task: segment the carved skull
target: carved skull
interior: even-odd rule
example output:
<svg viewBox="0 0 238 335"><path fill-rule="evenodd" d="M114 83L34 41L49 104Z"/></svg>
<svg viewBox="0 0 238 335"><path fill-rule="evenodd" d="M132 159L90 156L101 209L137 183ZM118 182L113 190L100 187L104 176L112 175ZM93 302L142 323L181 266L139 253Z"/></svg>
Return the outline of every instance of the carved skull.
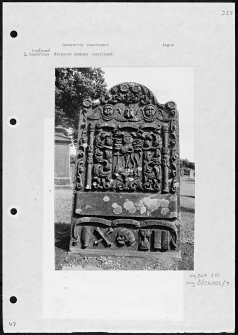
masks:
<svg viewBox="0 0 238 335"><path fill-rule="evenodd" d="M135 237L132 231L126 228L122 228L118 233L117 236L116 241L117 239L118 244L123 246L123 245L127 244L128 245L132 245L135 241Z"/></svg>
<svg viewBox="0 0 238 335"><path fill-rule="evenodd" d="M127 92L129 88L127 84L121 84L120 87L121 92L123 92L123 93Z"/></svg>

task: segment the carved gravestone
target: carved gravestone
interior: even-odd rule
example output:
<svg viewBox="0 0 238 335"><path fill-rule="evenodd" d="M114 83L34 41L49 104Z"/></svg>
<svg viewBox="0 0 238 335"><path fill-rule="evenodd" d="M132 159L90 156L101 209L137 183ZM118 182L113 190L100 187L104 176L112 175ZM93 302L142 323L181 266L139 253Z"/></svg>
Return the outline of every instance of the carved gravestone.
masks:
<svg viewBox="0 0 238 335"><path fill-rule="evenodd" d="M91 102L90 98L84 101L84 107L80 113L74 196L71 232L70 251L83 254L114 255L140 255L161 256L163 251L172 256L179 255L179 217L180 213L179 168L179 140L178 117L175 103L170 101L165 104L160 104L149 89L136 83L125 83L112 87L98 102Z"/></svg>

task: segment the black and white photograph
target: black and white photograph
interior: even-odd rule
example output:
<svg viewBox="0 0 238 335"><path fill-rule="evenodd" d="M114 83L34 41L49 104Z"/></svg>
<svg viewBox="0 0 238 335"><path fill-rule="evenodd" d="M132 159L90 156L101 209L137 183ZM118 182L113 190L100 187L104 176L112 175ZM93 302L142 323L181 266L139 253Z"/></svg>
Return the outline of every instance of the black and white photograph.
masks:
<svg viewBox="0 0 238 335"><path fill-rule="evenodd" d="M195 194L194 131L194 103L193 99L194 79L194 69L190 67L179 68L135 68L56 68L55 73L55 259L56 270L193 270Z"/></svg>
<svg viewBox="0 0 238 335"><path fill-rule="evenodd" d="M234 332L235 323L235 7L233 3L121 2L87 2L4 2L3 7L3 247L3 332L8 333L193 333Z"/></svg>

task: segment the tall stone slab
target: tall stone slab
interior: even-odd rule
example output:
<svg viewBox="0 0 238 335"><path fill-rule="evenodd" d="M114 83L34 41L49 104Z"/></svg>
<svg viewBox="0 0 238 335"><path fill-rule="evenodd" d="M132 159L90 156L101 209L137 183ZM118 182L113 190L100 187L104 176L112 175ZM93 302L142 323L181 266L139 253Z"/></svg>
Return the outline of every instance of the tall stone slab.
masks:
<svg viewBox="0 0 238 335"><path fill-rule="evenodd" d="M70 174L70 149L71 139L67 134L67 130L60 126L56 126L58 127L55 127L55 177L54 179L55 185L60 186L70 186L71 177Z"/></svg>
<svg viewBox="0 0 238 335"><path fill-rule="evenodd" d="M166 254L171 257L180 255L180 199L179 130L178 113L175 102L170 101L165 104L159 103L151 91L143 85L129 82L120 84L113 87L98 101L93 102L89 99L84 100L84 106L80 114L75 183L71 230L70 251L82 254L162 257Z"/></svg>

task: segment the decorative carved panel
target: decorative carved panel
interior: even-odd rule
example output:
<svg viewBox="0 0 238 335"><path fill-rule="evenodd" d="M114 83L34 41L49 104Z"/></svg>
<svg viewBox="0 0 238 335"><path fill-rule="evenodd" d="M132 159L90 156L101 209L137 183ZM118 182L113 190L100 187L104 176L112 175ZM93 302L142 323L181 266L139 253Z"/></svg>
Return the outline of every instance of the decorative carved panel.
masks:
<svg viewBox="0 0 238 335"><path fill-rule="evenodd" d="M113 87L98 101L92 102L89 98L84 101L84 107L80 113L78 145L76 167L76 176L72 222L71 251L77 252L84 248L99 252L103 250L114 250L119 253L125 249L129 252L137 252L142 254L146 251L153 253L177 248L178 235L179 201L179 144L178 115L175 103L171 101L164 104L159 104L151 91L144 86L134 83L123 83Z"/></svg>

